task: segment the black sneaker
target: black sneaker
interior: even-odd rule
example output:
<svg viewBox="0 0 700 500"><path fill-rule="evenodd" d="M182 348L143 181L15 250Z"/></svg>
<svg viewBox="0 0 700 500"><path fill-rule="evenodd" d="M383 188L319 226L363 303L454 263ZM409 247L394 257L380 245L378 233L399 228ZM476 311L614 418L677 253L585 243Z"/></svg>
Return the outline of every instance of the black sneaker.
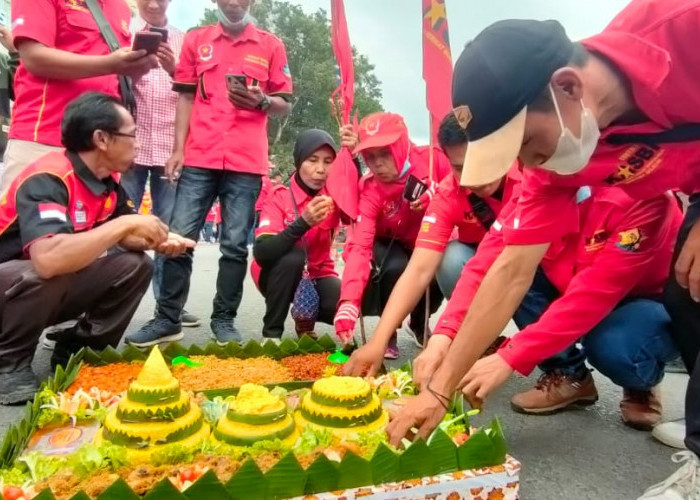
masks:
<svg viewBox="0 0 700 500"><path fill-rule="evenodd" d="M240 343L242 341L242 337L239 331L235 327L232 319L212 318L210 325L210 327L213 333L212 336L216 341L219 346L223 347L232 342Z"/></svg>
<svg viewBox="0 0 700 500"><path fill-rule="evenodd" d="M403 326L404 331L409 334L415 345L419 348L423 348L425 334L424 329L425 325L423 324L418 325L419 322L414 321L411 319L405 319Z"/></svg>
<svg viewBox="0 0 700 500"><path fill-rule="evenodd" d="M180 318L183 327L191 327L191 328L200 326L201 322L199 318L185 310L183 310Z"/></svg>
<svg viewBox="0 0 700 500"><path fill-rule="evenodd" d="M150 320L145 324L135 333L126 337L125 343L141 348L148 347L161 343L171 342L180 340L185 337L182 332L180 324L175 324L164 318L158 317Z"/></svg>
<svg viewBox="0 0 700 500"><path fill-rule="evenodd" d="M5 405L14 405L33 400L35 394L39 388L39 383L37 378L29 366L14 372L4 373L0 374L0 404Z"/></svg>

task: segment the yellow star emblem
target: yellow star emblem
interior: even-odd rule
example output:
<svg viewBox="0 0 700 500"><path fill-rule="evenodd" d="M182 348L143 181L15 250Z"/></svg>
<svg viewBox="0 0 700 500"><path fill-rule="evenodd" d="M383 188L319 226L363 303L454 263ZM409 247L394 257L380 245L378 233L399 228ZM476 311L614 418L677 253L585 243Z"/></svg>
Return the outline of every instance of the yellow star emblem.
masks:
<svg viewBox="0 0 700 500"><path fill-rule="evenodd" d="M446 18L446 8L443 0L431 0L431 6L423 18L429 18L432 28L435 29L439 21Z"/></svg>

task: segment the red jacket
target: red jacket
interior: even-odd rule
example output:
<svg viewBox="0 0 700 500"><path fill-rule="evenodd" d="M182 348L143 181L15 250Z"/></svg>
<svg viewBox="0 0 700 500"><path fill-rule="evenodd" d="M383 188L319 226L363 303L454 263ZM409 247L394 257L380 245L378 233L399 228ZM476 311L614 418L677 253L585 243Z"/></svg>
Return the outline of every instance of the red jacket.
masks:
<svg viewBox="0 0 700 500"><path fill-rule="evenodd" d="M369 278L374 242L376 238L390 239L395 236L395 241L410 249L413 248L420 228L424 212L415 212L410 209L409 204L402 196L406 181L411 174L424 181L429 179L429 162L430 148L426 146L411 146L409 157L409 168L398 180L390 184L380 183L370 173L361 180L360 191L359 215L353 231L351 231L344 254L346 264L342 282L340 302L348 301L359 307L361 303L363 293ZM434 182L440 182L447 176L452 175L449 161L442 151L434 148Z"/></svg>
<svg viewBox="0 0 700 500"><path fill-rule="evenodd" d="M667 194L645 201L635 201L622 190L615 188L601 188L579 205L581 231L551 245L541 265L545 274L562 294L536 323L529 326L507 341L498 352L519 373L528 375L537 364L568 347L588 332L606 316L626 297L659 297L667 280L675 241L683 217L674 198ZM479 247L476 255L466 266L453 294L458 300L450 300L434 333L454 337L460 326L484 276L504 247L502 227L504 223L515 218L515 200L511 200L492 229Z"/></svg>
<svg viewBox="0 0 700 500"><path fill-rule="evenodd" d="M470 190L461 186L454 175L448 175L439 185L435 197L431 202L422 220L421 228L415 243L415 247L443 252L452 237L456 227L458 241L467 244L479 244L487 233L486 229L474 212L469 199ZM517 164L508 172L505 182L501 199L491 198L483 199L497 217L503 207L514 194L518 195L521 175Z"/></svg>
<svg viewBox="0 0 700 500"><path fill-rule="evenodd" d="M269 177L270 176L264 175L262 179L261 191L256 201L255 208L254 207L255 212L261 212L263 209L265 201L270 192L273 186Z"/></svg>
<svg viewBox="0 0 700 500"><path fill-rule="evenodd" d="M290 181L290 188L280 185L273 187L263 208L256 233L256 238L263 235L271 235L278 234L299 217L312 198L299 187L293 175ZM332 243L339 224L339 213L337 209L320 224L311 228L296 245L305 245L308 255L308 271L311 278L319 278L331 276L337 276L334 263L330 255ZM260 267L258 263L254 261L251 267L251 273L256 284L259 282ZM293 192L297 207L296 213L290 190ZM324 187L318 194L323 195L329 195Z"/></svg>

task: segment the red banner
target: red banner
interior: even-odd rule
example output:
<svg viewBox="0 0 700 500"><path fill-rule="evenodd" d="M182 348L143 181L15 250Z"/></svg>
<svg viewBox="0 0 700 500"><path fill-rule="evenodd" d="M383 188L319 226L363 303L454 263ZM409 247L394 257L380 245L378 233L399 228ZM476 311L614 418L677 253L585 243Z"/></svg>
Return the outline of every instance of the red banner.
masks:
<svg viewBox="0 0 700 500"><path fill-rule="evenodd" d="M445 0L422 0L423 12L423 77L426 83L426 100L431 119L433 140L436 141L439 125L443 118L452 108L451 100L452 66L448 24L446 12Z"/></svg>
<svg viewBox="0 0 700 500"><path fill-rule="evenodd" d="M339 85L331 97L331 103L339 121L344 125L350 124L350 116L354 103L354 88L355 84L353 54L348 31L343 0L331 0L331 38L333 51L337 61L339 72ZM352 221L356 220L358 213L359 191L359 172L353 160L351 152L344 147L339 153L329 173L326 185L329 193L343 214Z"/></svg>

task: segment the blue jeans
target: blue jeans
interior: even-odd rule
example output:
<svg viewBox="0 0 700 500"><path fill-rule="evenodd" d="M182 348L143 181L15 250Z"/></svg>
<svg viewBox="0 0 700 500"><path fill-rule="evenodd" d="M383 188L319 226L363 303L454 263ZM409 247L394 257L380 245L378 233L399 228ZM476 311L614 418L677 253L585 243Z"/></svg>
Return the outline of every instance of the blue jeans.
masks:
<svg viewBox="0 0 700 500"><path fill-rule="evenodd" d="M176 186L165 179L160 178L164 175L164 167L148 167L136 165L122 175L120 183L129 197L134 203L137 210L140 208L146 185L150 178L150 189L152 201L152 213L160 218L164 223L169 225L173 210L175 200ZM160 293L164 257L156 252L154 259L154 269L152 283L154 296L157 301Z"/></svg>
<svg viewBox="0 0 700 500"><path fill-rule="evenodd" d="M222 218L220 233L220 251L219 270L217 280L217 291L213 303L212 319L234 319L241 301L243 284L247 269L247 236L253 222L254 206L261 187L261 179L259 175L191 167L185 167L179 179L170 229L177 234L196 241L204 225L206 217L217 197L220 201ZM158 301L158 316L177 324L188 294L192 269L193 250L184 254L164 261L161 295Z"/></svg>
<svg viewBox="0 0 700 500"><path fill-rule="evenodd" d="M205 221L204 227L203 230L203 237L204 241L209 243L213 242L213 230L214 222L212 221Z"/></svg>
<svg viewBox="0 0 700 500"><path fill-rule="evenodd" d="M468 245L457 240L450 241L446 248L439 268L436 274L436 280L444 296L449 300L465 265L476 253L476 245Z"/></svg>
<svg viewBox="0 0 700 500"><path fill-rule="evenodd" d="M575 344L558 354L544 361L539 367L545 372L559 371L574 377L580 377L586 373L586 360L615 384L624 388L642 391L649 390L662 380L664 373L664 364L676 356L677 352L669 331L670 319L661 302L646 298L632 298L623 301L580 340L583 348L578 348ZM552 302L558 298L559 293L539 269L533 284L513 319L520 329L538 320Z"/></svg>

